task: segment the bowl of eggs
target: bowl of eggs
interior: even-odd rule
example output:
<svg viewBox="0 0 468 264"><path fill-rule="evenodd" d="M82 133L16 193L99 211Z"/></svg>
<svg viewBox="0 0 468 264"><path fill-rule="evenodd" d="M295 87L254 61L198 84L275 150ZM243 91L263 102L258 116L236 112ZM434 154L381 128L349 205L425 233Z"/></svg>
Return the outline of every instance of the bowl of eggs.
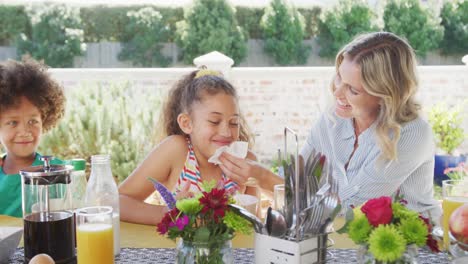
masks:
<svg viewBox="0 0 468 264"><path fill-rule="evenodd" d="M23 234L23 228L21 227L11 227L4 226L0 227L0 263L9 263L9 259L13 254L18 246L20 241Z"/></svg>

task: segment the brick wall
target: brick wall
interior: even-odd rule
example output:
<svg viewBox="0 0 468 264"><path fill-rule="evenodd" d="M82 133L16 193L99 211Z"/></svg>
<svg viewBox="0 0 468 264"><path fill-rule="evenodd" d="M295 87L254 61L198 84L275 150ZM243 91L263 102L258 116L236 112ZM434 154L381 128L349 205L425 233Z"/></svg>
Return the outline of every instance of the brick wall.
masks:
<svg viewBox="0 0 468 264"><path fill-rule="evenodd" d="M265 162L275 157L278 148L283 149L283 140L284 126L288 126L298 132L300 147L302 145L313 122L318 116L320 111L325 109L330 99L328 89L333 70L333 67L293 67L255 68L239 67L233 68L228 77L239 90L242 111L246 117L251 129L256 135L254 151L261 161ZM153 89L156 93L164 95L174 82L182 75L190 72L194 68L173 68L169 69L55 69L51 70L54 77L62 82L67 90L79 87L80 83L107 82L130 82L133 89ZM417 96L423 106L424 113L435 103L445 100L450 106L468 99L468 66L419 66L420 88ZM468 134L468 104L464 113L466 117L464 123L465 130ZM463 153L468 153L468 139L459 150Z"/></svg>

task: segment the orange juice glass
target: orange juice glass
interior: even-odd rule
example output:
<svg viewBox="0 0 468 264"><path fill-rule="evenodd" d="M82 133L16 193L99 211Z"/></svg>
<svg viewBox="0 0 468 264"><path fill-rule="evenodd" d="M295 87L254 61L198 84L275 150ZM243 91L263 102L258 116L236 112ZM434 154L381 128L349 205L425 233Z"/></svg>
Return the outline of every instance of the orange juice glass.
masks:
<svg viewBox="0 0 468 264"><path fill-rule="evenodd" d="M468 201L468 181L460 180L446 180L442 182L442 189L443 199L442 203L443 215L442 223L443 227L444 235L443 239L444 243L444 247L447 251L450 245L449 234L449 220L452 213L456 209Z"/></svg>
<svg viewBox="0 0 468 264"><path fill-rule="evenodd" d="M97 206L93 207L89 207L77 210L76 219L77 226L76 230L77 238L77 253L78 263L83 264L110 264L114 263L113 236L112 213L112 207L102 206Z"/></svg>

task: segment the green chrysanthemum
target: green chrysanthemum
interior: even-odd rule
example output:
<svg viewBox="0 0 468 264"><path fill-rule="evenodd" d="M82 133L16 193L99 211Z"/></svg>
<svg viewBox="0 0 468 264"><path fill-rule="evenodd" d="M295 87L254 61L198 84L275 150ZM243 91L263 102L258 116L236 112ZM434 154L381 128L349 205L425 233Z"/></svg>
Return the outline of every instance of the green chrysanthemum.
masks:
<svg viewBox="0 0 468 264"><path fill-rule="evenodd" d="M231 211L227 211L223 219L223 221L229 229L230 228L234 230L234 231L242 233L247 235L252 233L252 224L248 221L242 217L235 213Z"/></svg>
<svg viewBox="0 0 468 264"><path fill-rule="evenodd" d="M392 262L402 257L403 253L405 252L406 246L406 242L404 238L398 231L395 227L387 225L379 225L370 235L368 241L369 247L369 251L375 256L376 260L388 262Z"/></svg>
<svg viewBox="0 0 468 264"><path fill-rule="evenodd" d="M365 216L363 212L361 211L361 207L363 206L357 206L359 207L355 207L353 210L354 216L354 218L358 218L362 216Z"/></svg>
<svg viewBox="0 0 468 264"><path fill-rule="evenodd" d="M212 189L216 187L217 183L216 180L212 180L208 181L204 181L202 182L200 187L206 192L211 192Z"/></svg>
<svg viewBox="0 0 468 264"><path fill-rule="evenodd" d="M190 216L193 216L199 213L203 207L200 203L197 197L193 198L183 199L177 201L176 204L176 208L180 210L183 213Z"/></svg>
<svg viewBox="0 0 468 264"><path fill-rule="evenodd" d="M393 217L397 219L418 219L418 213L414 211L409 210L406 206L398 202L394 203L392 203Z"/></svg>
<svg viewBox="0 0 468 264"><path fill-rule="evenodd" d="M424 246L426 243L428 232L427 226L426 225L423 221L418 218L416 219L403 219L398 226L400 231L403 235L408 244L412 244L413 243L417 245L418 246Z"/></svg>
<svg viewBox="0 0 468 264"><path fill-rule="evenodd" d="M370 233L372 229L371 225L368 221L364 214L360 215L362 216L356 218L352 221L350 223L348 229L348 234L351 240L352 239L356 244L360 244L366 242Z"/></svg>

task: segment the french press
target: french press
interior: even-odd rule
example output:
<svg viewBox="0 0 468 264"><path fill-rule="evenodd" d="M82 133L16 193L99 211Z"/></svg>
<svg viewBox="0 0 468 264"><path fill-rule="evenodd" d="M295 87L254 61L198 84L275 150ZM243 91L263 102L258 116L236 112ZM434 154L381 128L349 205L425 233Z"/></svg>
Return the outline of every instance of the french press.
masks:
<svg viewBox="0 0 468 264"><path fill-rule="evenodd" d="M24 227L24 260L27 264L31 258L38 254L43 253L47 254L52 257L57 264L62 264L76 263L75 242L75 227L73 214L72 195L70 187L71 179L71 174L73 167L69 165L51 165L52 156L42 156L43 165L29 167L19 171L22 178L22 203Z"/></svg>

